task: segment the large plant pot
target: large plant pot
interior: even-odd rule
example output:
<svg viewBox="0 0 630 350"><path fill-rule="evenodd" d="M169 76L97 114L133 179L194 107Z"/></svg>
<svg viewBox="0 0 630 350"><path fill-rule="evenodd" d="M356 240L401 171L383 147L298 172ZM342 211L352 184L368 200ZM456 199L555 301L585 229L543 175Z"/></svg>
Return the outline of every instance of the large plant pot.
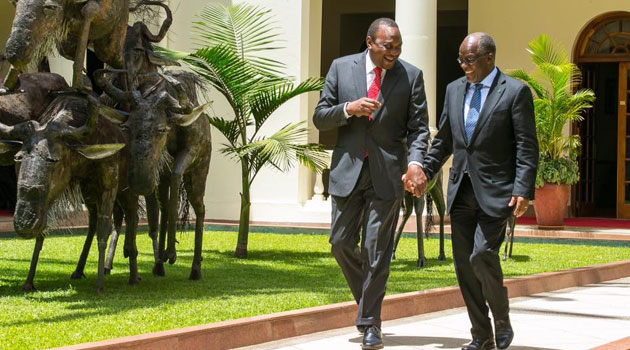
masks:
<svg viewBox="0 0 630 350"><path fill-rule="evenodd" d="M537 188L535 191L535 197L534 206L537 224L539 229L564 229L564 217L567 209L570 191L570 186L566 184L555 184L547 183L541 188Z"/></svg>

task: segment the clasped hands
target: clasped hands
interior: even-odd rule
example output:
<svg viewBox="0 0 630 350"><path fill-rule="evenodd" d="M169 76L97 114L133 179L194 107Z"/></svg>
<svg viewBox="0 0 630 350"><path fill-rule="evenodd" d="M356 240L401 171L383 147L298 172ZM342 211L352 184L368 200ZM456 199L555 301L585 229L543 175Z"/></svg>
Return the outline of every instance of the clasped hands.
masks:
<svg viewBox="0 0 630 350"><path fill-rule="evenodd" d="M416 197L420 197L426 192L428 181L426 176L421 166L417 164L410 164L408 167L407 172L403 175L401 179L404 185L404 189L412 194Z"/></svg>
<svg viewBox="0 0 630 350"><path fill-rule="evenodd" d="M405 190L411 193L416 197L420 197L426 192L428 181L421 166L414 164L410 164L406 173L400 178L403 182ZM515 217L520 217L525 213L529 205L529 199L521 196L512 196L508 206L514 208L513 213Z"/></svg>
<svg viewBox="0 0 630 350"><path fill-rule="evenodd" d="M402 177L405 190L411 192L416 197L422 196L426 190L427 184L427 178L421 166L417 164L410 164L407 171ZM382 104L378 100L364 97L348 103L345 108L347 113L354 116L368 116L375 112Z"/></svg>

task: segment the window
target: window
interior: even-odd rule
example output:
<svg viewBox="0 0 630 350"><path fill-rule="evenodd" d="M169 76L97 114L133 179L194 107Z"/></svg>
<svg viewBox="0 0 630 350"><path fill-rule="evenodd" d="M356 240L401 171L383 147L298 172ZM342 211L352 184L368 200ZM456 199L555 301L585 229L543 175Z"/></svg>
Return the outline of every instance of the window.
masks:
<svg viewBox="0 0 630 350"><path fill-rule="evenodd" d="M630 12L613 12L615 13L605 14L595 19L584 28L578 40L578 46L574 57L577 62L610 61L626 61L630 60Z"/></svg>

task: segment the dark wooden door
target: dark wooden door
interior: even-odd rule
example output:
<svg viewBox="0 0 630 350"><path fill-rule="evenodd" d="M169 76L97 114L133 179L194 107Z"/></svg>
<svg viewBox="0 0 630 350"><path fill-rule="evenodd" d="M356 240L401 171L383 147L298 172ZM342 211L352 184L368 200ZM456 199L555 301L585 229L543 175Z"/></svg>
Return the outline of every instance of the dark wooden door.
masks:
<svg viewBox="0 0 630 350"><path fill-rule="evenodd" d="M582 151L578 159L580 178L577 184L572 187L571 205L572 211L572 216L595 216L595 178L596 174L595 169L595 146L595 127L596 129L595 118L597 105L595 103L593 108L587 109L584 113L584 120L573 124L574 133L580 136L582 147ZM596 68L594 64L581 64L580 66L583 76L582 84L581 88L587 88L595 90L598 83L597 79L598 77Z"/></svg>

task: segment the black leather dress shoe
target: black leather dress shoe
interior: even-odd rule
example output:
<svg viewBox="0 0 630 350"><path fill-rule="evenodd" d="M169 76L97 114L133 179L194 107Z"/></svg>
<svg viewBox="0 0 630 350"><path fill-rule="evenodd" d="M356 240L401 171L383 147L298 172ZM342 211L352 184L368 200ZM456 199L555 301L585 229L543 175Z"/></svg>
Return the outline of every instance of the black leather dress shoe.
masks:
<svg viewBox="0 0 630 350"><path fill-rule="evenodd" d="M495 322L495 339L497 348L502 350L508 348L512 341L514 336L514 333L509 320L500 320Z"/></svg>
<svg viewBox="0 0 630 350"><path fill-rule="evenodd" d="M366 330L369 327L365 325L357 325L356 327L358 332L361 334L364 334Z"/></svg>
<svg viewBox="0 0 630 350"><path fill-rule="evenodd" d="M382 335L381 330L377 326L373 325L368 327L365 331L362 342L362 349L367 350L382 349L384 345L383 346Z"/></svg>
<svg viewBox="0 0 630 350"><path fill-rule="evenodd" d="M474 338L470 344L466 345L461 348L463 350L491 350L495 348L495 346L494 342L491 338L489 339L482 340L477 338Z"/></svg>

